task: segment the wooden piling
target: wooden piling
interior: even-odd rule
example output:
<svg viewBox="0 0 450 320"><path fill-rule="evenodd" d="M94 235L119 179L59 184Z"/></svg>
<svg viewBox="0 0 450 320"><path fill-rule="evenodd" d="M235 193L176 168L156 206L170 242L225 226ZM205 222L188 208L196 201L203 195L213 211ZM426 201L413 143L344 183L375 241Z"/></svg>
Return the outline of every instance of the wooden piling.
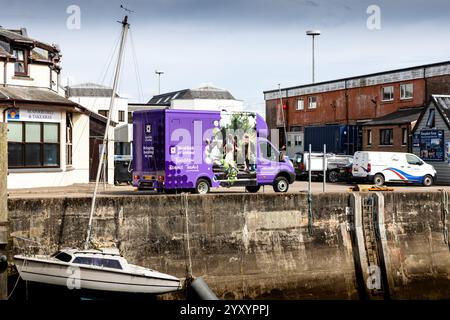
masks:
<svg viewBox="0 0 450 320"><path fill-rule="evenodd" d="M0 257L3 256L7 257L8 229L8 218L7 195L7 174L8 170L7 135L7 123L0 123ZM0 300L6 300L8 295L7 280L8 279L7 270L0 273Z"/></svg>

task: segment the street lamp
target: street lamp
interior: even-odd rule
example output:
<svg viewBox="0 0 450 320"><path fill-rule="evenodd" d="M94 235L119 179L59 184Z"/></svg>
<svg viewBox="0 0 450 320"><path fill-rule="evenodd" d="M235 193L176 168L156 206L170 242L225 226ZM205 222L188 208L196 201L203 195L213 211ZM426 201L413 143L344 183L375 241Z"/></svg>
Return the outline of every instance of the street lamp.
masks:
<svg viewBox="0 0 450 320"><path fill-rule="evenodd" d="M158 96L160 93L160 87L161 89L160 84L161 74L164 74L164 71L159 70L155 70L155 74L159 75L158 76Z"/></svg>
<svg viewBox="0 0 450 320"><path fill-rule="evenodd" d="M312 83L316 82L315 81L315 66L314 49L314 44L315 36L318 36L322 33L318 30L308 30L310 31L306 31L306 35L311 36L312 36Z"/></svg>

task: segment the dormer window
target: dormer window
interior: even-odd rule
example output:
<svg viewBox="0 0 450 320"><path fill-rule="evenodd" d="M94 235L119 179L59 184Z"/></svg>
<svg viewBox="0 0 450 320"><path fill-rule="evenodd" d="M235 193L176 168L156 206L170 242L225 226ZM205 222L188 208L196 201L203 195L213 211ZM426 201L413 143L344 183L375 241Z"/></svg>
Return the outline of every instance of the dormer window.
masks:
<svg viewBox="0 0 450 320"><path fill-rule="evenodd" d="M13 56L14 56L16 60L15 65L15 75L18 76L26 76L28 73L27 59L26 55L26 51L22 49L13 49Z"/></svg>

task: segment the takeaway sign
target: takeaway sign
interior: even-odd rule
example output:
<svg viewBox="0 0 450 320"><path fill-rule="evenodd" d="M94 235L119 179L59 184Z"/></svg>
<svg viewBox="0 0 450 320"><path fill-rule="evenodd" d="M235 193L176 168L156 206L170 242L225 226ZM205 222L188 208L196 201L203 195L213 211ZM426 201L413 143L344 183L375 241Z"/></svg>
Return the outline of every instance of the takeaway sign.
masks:
<svg viewBox="0 0 450 320"><path fill-rule="evenodd" d="M16 108L7 110L7 121L18 121L41 122L61 122L61 112L55 111L46 110L38 109L14 109Z"/></svg>

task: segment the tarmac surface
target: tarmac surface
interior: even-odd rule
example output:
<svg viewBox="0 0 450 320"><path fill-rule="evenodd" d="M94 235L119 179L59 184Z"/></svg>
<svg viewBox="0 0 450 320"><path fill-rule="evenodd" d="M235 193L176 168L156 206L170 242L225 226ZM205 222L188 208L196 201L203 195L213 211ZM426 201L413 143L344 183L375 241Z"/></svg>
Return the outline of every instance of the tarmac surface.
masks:
<svg viewBox="0 0 450 320"><path fill-rule="evenodd" d="M35 188L23 189L13 189L7 191L10 198L45 198L68 197L92 197L94 189L94 183L89 184L79 184L63 187ZM109 185L105 188L103 184L100 184L98 190L98 197L105 197L131 195L157 195L157 191L137 191L133 186L127 185L121 185L117 186ZM388 185L389 188L394 188L393 192L412 192L437 191L441 189L445 189L450 192L450 186L438 186L426 187L418 185L408 185L398 184L396 185ZM335 193L344 192L348 192L351 187L355 186L355 184L349 184L342 182L336 183L326 183L326 192ZM290 187L288 193L307 192L308 186L308 181L296 181ZM246 192L244 187L234 187L230 188L224 188L212 189L210 193L217 193L224 194L231 193L233 194ZM323 183L316 181L312 183L312 193L323 193ZM266 186L260 189L259 193L274 193L272 186Z"/></svg>

